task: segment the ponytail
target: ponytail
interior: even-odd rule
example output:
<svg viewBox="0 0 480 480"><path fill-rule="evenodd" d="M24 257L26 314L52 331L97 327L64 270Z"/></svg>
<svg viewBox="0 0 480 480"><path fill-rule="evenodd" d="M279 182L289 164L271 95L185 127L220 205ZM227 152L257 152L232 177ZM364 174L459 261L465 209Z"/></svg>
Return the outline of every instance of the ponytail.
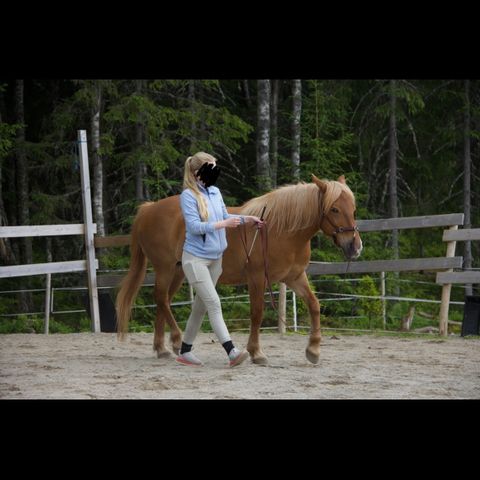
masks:
<svg viewBox="0 0 480 480"><path fill-rule="evenodd" d="M194 195L197 201L200 216L203 221L207 221L209 217L208 207L204 198L201 194L198 187L194 172L199 169L204 162L202 158L201 151L195 155L187 158L185 164L184 174L183 189L190 189Z"/></svg>

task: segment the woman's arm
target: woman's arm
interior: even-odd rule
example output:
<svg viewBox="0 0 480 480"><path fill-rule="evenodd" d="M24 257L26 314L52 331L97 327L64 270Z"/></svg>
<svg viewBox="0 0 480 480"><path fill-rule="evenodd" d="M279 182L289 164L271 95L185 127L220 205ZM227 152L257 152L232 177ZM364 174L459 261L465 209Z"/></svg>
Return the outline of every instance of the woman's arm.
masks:
<svg viewBox="0 0 480 480"><path fill-rule="evenodd" d="M215 223L202 221L198 210L198 206L196 198L186 190L181 194L180 199L181 207L187 230L193 234L202 235L209 233L222 228L235 228L241 223L240 216L233 215L231 216L227 214L227 218L221 221Z"/></svg>
<svg viewBox="0 0 480 480"><path fill-rule="evenodd" d="M224 219L233 218L239 218L240 220L240 224L256 223L260 229L264 224L264 222L260 220L261 219L257 217L252 215L243 215L229 214L224 203L222 197L222 205L223 217Z"/></svg>

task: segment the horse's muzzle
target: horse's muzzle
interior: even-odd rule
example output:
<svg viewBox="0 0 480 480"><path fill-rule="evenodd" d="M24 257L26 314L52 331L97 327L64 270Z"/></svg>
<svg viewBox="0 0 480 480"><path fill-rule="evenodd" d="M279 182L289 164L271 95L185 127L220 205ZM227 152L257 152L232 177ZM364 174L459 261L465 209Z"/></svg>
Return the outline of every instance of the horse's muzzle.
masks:
<svg viewBox="0 0 480 480"><path fill-rule="evenodd" d="M353 260L357 259L360 255L363 248L362 242L361 239L357 239L353 238L351 241L341 245L344 255L347 260Z"/></svg>

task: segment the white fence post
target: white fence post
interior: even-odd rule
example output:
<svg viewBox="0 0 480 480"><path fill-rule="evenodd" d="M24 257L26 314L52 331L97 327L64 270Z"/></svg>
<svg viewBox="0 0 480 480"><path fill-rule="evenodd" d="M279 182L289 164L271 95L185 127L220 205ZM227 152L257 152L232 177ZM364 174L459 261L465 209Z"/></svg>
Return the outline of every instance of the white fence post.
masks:
<svg viewBox="0 0 480 480"><path fill-rule="evenodd" d="M297 316L296 299L296 295L294 291L292 289L292 295L293 313L293 322L294 330L296 333L298 329L297 326Z"/></svg>
<svg viewBox="0 0 480 480"><path fill-rule="evenodd" d="M90 305L91 325L92 331L97 333L101 331L98 297L96 269L94 238L95 226L93 222L89 168L88 158L87 137L85 130L78 130L78 137L82 191L83 207L85 230L85 244L87 264L88 289L89 295Z"/></svg>
<svg viewBox="0 0 480 480"><path fill-rule="evenodd" d="M49 332L50 307L51 291L51 275L49 272L46 276L45 300L45 313L44 330L44 334L48 334Z"/></svg>
<svg viewBox="0 0 480 480"><path fill-rule="evenodd" d="M279 291L278 314L278 332L282 334L286 332L286 294L287 288L285 283L281 282L279 284Z"/></svg>

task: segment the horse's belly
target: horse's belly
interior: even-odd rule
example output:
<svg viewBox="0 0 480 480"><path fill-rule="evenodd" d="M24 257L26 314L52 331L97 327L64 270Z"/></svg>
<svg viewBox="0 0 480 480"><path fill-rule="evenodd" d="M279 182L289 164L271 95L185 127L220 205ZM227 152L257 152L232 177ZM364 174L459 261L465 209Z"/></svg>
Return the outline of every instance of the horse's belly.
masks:
<svg viewBox="0 0 480 480"><path fill-rule="evenodd" d="M241 271L237 270L226 269L224 268L220 277L218 281L220 284L233 285L240 285L248 283L246 277Z"/></svg>

